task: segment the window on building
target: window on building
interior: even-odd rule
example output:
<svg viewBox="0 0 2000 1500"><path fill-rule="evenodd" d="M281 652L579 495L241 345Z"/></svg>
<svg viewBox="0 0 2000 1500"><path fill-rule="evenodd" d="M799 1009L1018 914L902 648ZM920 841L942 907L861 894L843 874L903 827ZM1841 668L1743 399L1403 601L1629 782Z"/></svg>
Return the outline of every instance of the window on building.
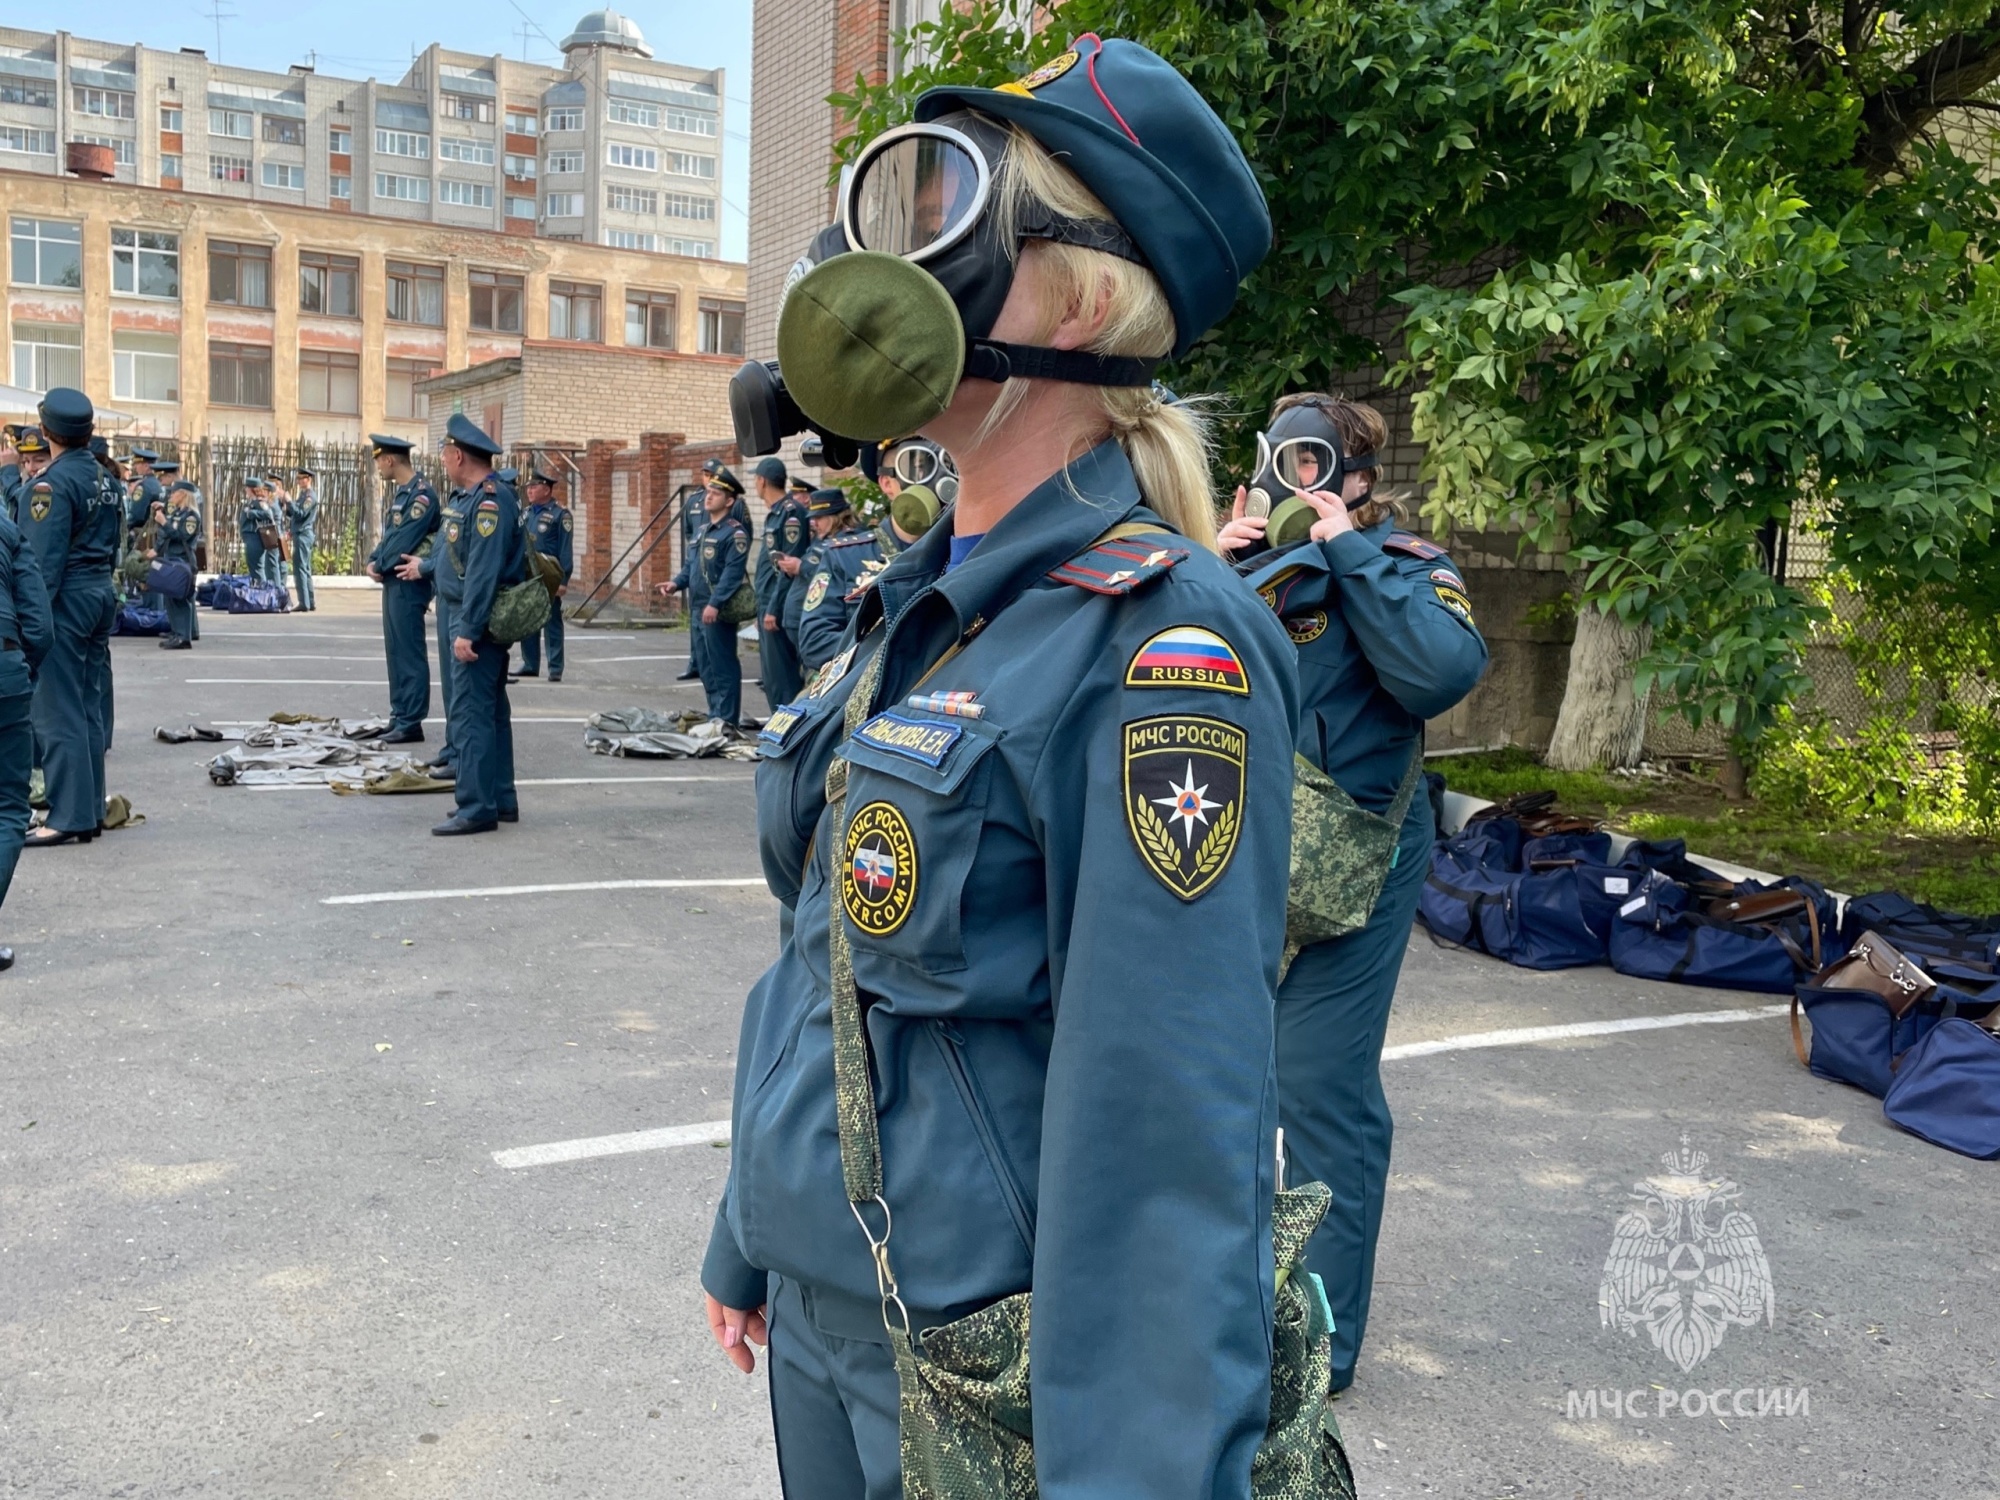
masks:
<svg viewBox="0 0 2000 1500"><path fill-rule="evenodd" d="M210 135L244 139L249 139L253 136L254 118L250 112L215 108L211 107L209 111L209 131Z"/></svg>
<svg viewBox="0 0 2000 1500"><path fill-rule="evenodd" d="M269 346L212 341L209 346L210 400L212 404L266 410L272 407L272 352Z"/></svg>
<svg viewBox="0 0 2000 1500"><path fill-rule="evenodd" d="M429 397L416 389L416 382L433 373L433 367L426 361L392 358L387 361L385 403L385 413L388 417L420 420L427 419L429 414Z"/></svg>
<svg viewBox="0 0 2000 1500"><path fill-rule="evenodd" d="M507 176L533 181L538 175L538 162L536 157L510 154L504 157L504 170Z"/></svg>
<svg viewBox="0 0 2000 1500"><path fill-rule="evenodd" d="M657 249L657 236L644 232L613 228L605 230L605 244L610 247L652 252Z"/></svg>
<svg viewBox="0 0 2000 1500"><path fill-rule="evenodd" d="M579 193L550 193L545 196L545 206L546 216L550 218L579 217L584 213L584 196Z"/></svg>
<svg viewBox="0 0 2000 1500"><path fill-rule="evenodd" d="M430 155L431 137L418 133L378 129L376 133L376 151L381 154L400 156L410 158L427 159Z"/></svg>
<svg viewBox="0 0 2000 1500"><path fill-rule="evenodd" d="M495 119L495 106L492 101L471 96L447 93L442 95L439 112L442 117L462 120L492 123Z"/></svg>
<svg viewBox="0 0 2000 1500"><path fill-rule="evenodd" d="M261 165L261 180L265 187L302 192L306 185L305 168L300 165L278 163L266 161Z"/></svg>
<svg viewBox="0 0 2000 1500"><path fill-rule="evenodd" d="M250 158L226 155L210 155L209 160L209 177L215 181L249 183L252 164Z"/></svg>
<svg viewBox="0 0 2000 1500"><path fill-rule="evenodd" d="M712 137L717 136L717 124L715 116L677 110L668 110L665 117L665 129L674 132Z"/></svg>
<svg viewBox="0 0 2000 1500"><path fill-rule="evenodd" d="M181 107L162 105L159 110L159 127L163 132L178 133L183 132L183 111Z"/></svg>
<svg viewBox="0 0 2000 1500"><path fill-rule="evenodd" d="M384 199L422 203L428 202L430 198L430 182L426 179L378 172L375 176L375 196Z"/></svg>
<svg viewBox="0 0 2000 1500"><path fill-rule="evenodd" d="M492 165L496 157L492 143L462 138L442 136L438 140L438 155L442 159L480 165Z"/></svg>
<svg viewBox="0 0 2000 1500"><path fill-rule="evenodd" d="M299 383L299 406L302 411L348 415L359 415L359 354L344 351L302 350L300 354Z"/></svg>
<svg viewBox="0 0 2000 1500"><path fill-rule="evenodd" d="M674 293L642 290L628 290L626 297L626 343L630 346L672 351L676 346L677 297Z"/></svg>
<svg viewBox="0 0 2000 1500"><path fill-rule="evenodd" d="M0 152L54 156L56 148L56 133L51 130L40 130L0 124Z"/></svg>
<svg viewBox="0 0 2000 1500"><path fill-rule="evenodd" d="M506 217L531 220L536 217L537 207L536 200L531 197L509 196L505 198L503 212Z"/></svg>
<svg viewBox="0 0 2000 1500"><path fill-rule="evenodd" d="M551 151L547 158L547 170L551 175L560 174L579 174L585 171L585 160L584 153L580 151Z"/></svg>
<svg viewBox="0 0 2000 1500"><path fill-rule="evenodd" d="M534 111L511 109L505 112L504 128L509 133L532 137L538 135L538 119Z"/></svg>
<svg viewBox="0 0 2000 1500"><path fill-rule="evenodd" d="M160 175L162 179L182 180L183 176L183 157L176 153L163 153L160 158Z"/></svg>
<svg viewBox="0 0 2000 1500"><path fill-rule="evenodd" d="M336 175L329 178L329 198L337 200L352 200L352 177L347 175Z"/></svg>
<svg viewBox="0 0 2000 1500"><path fill-rule="evenodd" d="M607 185L606 207L614 211L654 216L658 210L658 195L655 190L641 189L618 185Z"/></svg>
<svg viewBox="0 0 2000 1500"><path fill-rule="evenodd" d="M16 217L11 220L11 279L15 284L74 289L81 288L81 224Z"/></svg>
<svg viewBox="0 0 2000 1500"><path fill-rule="evenodd" d="M114 228L112 232L113 291L140 296L174 299L179 297L179 242L177 234Z"/></svg>
<svg viewBox="0 0 2000 1500"><path fill-rule="evenodd" d="M494 203L494 187L489 183L478 183L446 178L438 182L438 201L443 204L490 209Z"/></svg>
<svg viewBox="0 0 2000 1500"><path fill-rule="evenodd" d="M176 335L113 330L113 399L159 403L179 402L179 341Z"/></svg>
<svg viewBox="0 0 2000 1500"><path fill-rule="evenodd" d="M705 353L741 356L744 350L744 303L703 296L698 301L699 323L699 351Z"/></svg>
<svg viewBox="0 0 2000 1500"><path fill-rule="evenodd" d="M130 138L125 138L79 133L72 138L80 143L106 147L112 150L115 163L121 166L132 166L136 164L136 142Z"/></svg>
<svg viewBox="0 0 2000 1500"><path fill-rule="evenodd" d="M683 193L669 193L665 195L664 212L669 217L702 222L713 221L715 217L715 201L711 198Z"/></svg>
<svg viewBox="0 0 2000 1500"><path fill-rule="evenodd" d="M271 284L272 248L266 245L212 239L208 242L209 262L209 299L211 303L261 308L271 308Z"/></svg>
<svg viewBox="0 0 2000 1500"><path fill-rule="evenodd" d="M54 85L48 82L10 77L0 77L0 104L12 104L38 108L51 109L55 107Z"/></svg>
<svg viewBox="0 0 2000 1500"><path fill-rule="evenodd" d="M667 171L676 175L712 179L716 176L716 158L709 155L672 151L667 152Z"/></svg>
<svg viewBox="0 0 2000 1500"><path fill-rule="evenodd" d="M610 122L658 129L660 124L660 109L656 104L613 98L607 101L607 118Z"/></svg>
<svg viewBox="0 0 2000 1500"><path fill-rule="evenodd" d="M470 326L478 329L514 333L521 332L524 282L522 276L474 269L468 273L470 297Z"/></svg>
<svg viewBox="0 0 2000 1500"><path fill-rule="evenodd" d="M315 251L301 251L299 256L300 270L300 311L336 317L354 317L358 315L359 259L354 257Z"/></svg>
<svg viewBox="0 0 2000 1500"><path fill-rule="evenodd" d="M414 264L391 260L386 263L386 295L385 316L392 321L441 327L444 323L445 271L441 266Z"/></svg>
<svg viewBox="0 0 2000 1500"><path fill-rule="evenodd" d="M686 240L670 238L664 242L665 253L695 258L713 258L715 254L714 242Z"/></svg>
<svg viewBox="0 0 2000 1500"><path fill-rule="evenodd" d="M305 125L303 121L275 115L263 115L262 120L262 139L268 143L300 146L304 144Z"/></svg>
<svg viewBox="0 0 2000 1500"><path fill-rule="evenodd" d="M607 145L607 165L647 171L658 171L659 154L655 148L614 142Z"/></svg>
<svg viewBox="0 0 2000 1500"><path fill-rule="evenodd" d="M554 338L598 343L602 338L602 287L562 281L550 281L549 336Z"/></svg>
<svg viewBox="0 0 2000 1500"><path fill-rule="evenodd" d="M334 127L329 130L329 152L333 154L352 154L352 133L350 128Z"/></svg>
<svg viewBox="0 0 2000 1500"><path fill-rule="evenodd" d="M109 118L134 119L136 111L136 97L135 93L90 87L76 86L73 90L73 109L79 113Z"/></svg>
<svg viewBox="0 0 2000 1500"><path fill-rule="evenodd" d="M568 131L580 131L584 128L583 111L580 107L551 108L546 114L546 127L549 132Z"/></svg>
<svg viewBox="0 0 2000 1500"><path fill-rule="evenodd" d="M41 393L59 385L80 388L82 384L82 330L76 325L37 324L15 321L12 332L13 358L13 383Z"/></svg>

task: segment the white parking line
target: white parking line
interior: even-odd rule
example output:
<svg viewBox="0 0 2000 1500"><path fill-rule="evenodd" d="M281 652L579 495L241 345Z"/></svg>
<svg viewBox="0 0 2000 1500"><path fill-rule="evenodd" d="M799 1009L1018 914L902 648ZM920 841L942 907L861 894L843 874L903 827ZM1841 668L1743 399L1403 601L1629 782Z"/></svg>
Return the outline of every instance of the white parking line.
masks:
<svg viewBox="0 0 2000 1500"><path fill-rule="evenodd" d="M765 887L763 877L748 878L694 879L636 879L590 882L364 893L322 898L321 904L334 905L386 904L414 901L624 890L689 889Z"/></svg>
<svg viewBox="0 0 2000 1500"><path fill-rule="evenodd" d="M376 663L382 659L380 654L352 656L309 654L225 653L206 653L203 659L211 661L237 660L359 662Z"/></svg>
<svg viewBox="0 0 2000 1500"><path fill-rule="evenodd" d="M334 685L379 688L390 686L386 680L311 679L287 678L240 678L218 677L214 678L194 678L184 680L189 685L244 684L255 685Z"/></svg>
<svg viewBox="0 0 2000 1500"><path fill-rule="evenodd" d="M1765 1019L1789 1013L1788 1004L1774 1004L1754 1008L1695 1012L1476 1033L1384 1048L1383 1061L1401 1060L1450 1052L1537 1043L1571 1038ZM731 1121L722 1120L651 1130L549 1143L491 1153L494 1161L504 1168L519 1168L700 1144L729 1145Z"/></svg>
<svg viewBox="0 0 2000 1500"><path fill-rule="evenodd" d="M556 724L579 725L588 723L588 719L584 717L560 717L513 715L510 720L514 724ZM214 720L210 722L216 727L252 727L266 724L267 720L241 721ZM427 718L421 721L425 724L445 724L445 719L440 716Z"/></svg>
<svg viewBox="0 0 2000 1500"><path fill-rule="evenodd" d="M515 784L520 787L549 786L643 784L709 782L734 782L747 785L755 778L753 773L749 775L620 776L586 777L518 778ZM268 785L249 786L244 790L263 793L324 791L328 786L324 783Z"/></svg>

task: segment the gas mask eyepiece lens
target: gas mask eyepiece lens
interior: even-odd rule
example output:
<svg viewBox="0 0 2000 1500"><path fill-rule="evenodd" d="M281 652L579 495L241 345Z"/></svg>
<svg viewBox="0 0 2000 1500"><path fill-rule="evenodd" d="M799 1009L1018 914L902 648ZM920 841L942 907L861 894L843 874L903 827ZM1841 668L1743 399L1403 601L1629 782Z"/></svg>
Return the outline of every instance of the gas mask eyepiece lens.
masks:
<svg viewBox="0 0 2000 1500"><path fill-rule="evenodd" d="M945 250L972 230L985 208L991 191L991 175L984 155L967 135L951 127L933 123L908 125L886 133L870 145L842 183L841 221L853 249L877 251L920 262Z"/></svg>
<svg viewBox="0 0 2000 1500"><path fill-rule="evenodd" d="M926 445L913 443L899 447L892 457L891 472L905 484L934 485L940 465L937 452Z"/></svg>
<svg viewBox="0 0 2000 1500"><path fill-rule="evenodd" d="M1332 445L1319 438L1301 437L1281 441L1271 453L1271 466L1280 482L1296 494L1312 491L1337 490L1341 484L1340 455Z"/></svg>

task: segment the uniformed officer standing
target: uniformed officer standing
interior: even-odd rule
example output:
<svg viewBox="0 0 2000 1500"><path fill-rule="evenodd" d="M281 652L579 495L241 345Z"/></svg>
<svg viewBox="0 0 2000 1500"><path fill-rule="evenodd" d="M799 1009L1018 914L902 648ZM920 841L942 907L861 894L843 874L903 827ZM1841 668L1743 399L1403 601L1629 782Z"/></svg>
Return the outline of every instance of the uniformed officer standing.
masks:
<svg viewBox="0 0 2000 1500"><path fill-rule="evenodd" d="M845 491L836 487L814 491L808 510L816 542L803 559L800 576L805 582L800 598L797 637L801 662L808 672L816 669L839 652L854 608L852 596L863 577L885 565L883 542L878 532L859 523Z"/></svg>
<svg viewBox="0 0 2000 1500"><path fill-rule="evenodd" d="M537 469L532 474L527 489L528 505L523 519L530 542L542 556L552 559L560 566L564 587L558 591L543 629L521 640L522 664L519 676L534 676L540 674L543 642L547 642L548 682L560 683L564 669L564 625L561 599L574 572L572 513L556 499L554 476Z"/></svg>
<svg viewBox="0 0 2000 1500"><path fill-rule="evenodd" d="M143 539L149 528L156 528L164 517L165 501L163 483L155 470L160 456L155 450L134 446L129 452L129 476L127 482L126 528L130 546L143 553L151 550L151 542ZM142 597L144 608L166 610L167 602L163 596L148 590Z"/></svg>
<svg viewBox="0 0 2000 1500"><path fill-rule="evenodd" d="M1270 474L1319 514L1306 540L1264 552L1267 519L1245 515L1246 492L1240 489L1220 545L1249 556L1241 568L1295 642L1302 707L1296 748L1366 811L1400 817L1401 833L1381 893L1364 928L1301 948L1281 981L1276 1004L1279 1099L1287 1153L1298 1176L1326 1182L1333 1204L1308 1248L1307 1265L1323 1282L1334 1319L1332 1388L1351 1385L1370 1310L1374 1262L1390 1159L1392 1119L1380 1079L1380 1058L1395 989L1436 832L1429 798L1420 784L1425 720L1445 713L1469 694L1484 672L1488 656L1460 576L1443 549L1398 529L1395 503L1374 498L1374 475L1388 427L1374 408L1315 392L1280 401L1263 448L1277 455Z"/></svg>
<svg viewBox="0 0 2000 1500"><path fill-rule="evenodd" d="M119 602L116 572L125 541L126 485L122 466L111 455L107 438L97 434L90 439L90 450L98 465L99 500L92 518L92 547L108 550L114 568L110 595L104 606L105 620L101 634L93 638L89 667L90 679L95 684L96 702L98 794L101 802L105 794L103 758L111 750L115 734L115 699L110 641Z"/></svg>
<svg viewBox="0 0 2000 1500"><path fill-rule="evenodd" d="M454 700L449 731L458 753L455 815L431 830L441 836L481 833L518 820L510 707L506 687L509 648L488 637L487 627L498 592L525 579L526 558L519 509L513 490L490 467L501 447L461 413L450 418L441 454L459 504L445 522L434 571L440 595L452 608Z"/></svg>
<svg viewBox="0 0 2000 1500"><path fill-rule="evenodd" d="M754 578L758 602L760 641L759 676L771 711L796 698L804 685L795 645L782 629L783 600L792 576L781 565L789 560L794 566L811 543L805 500L788 487L785 466L772 456L759 462L754 480L766 511Z"/></svg>
<svg viewBox="0 0 2000 1500"><path fill-rule="evenodd" d="M1216 555L1199 416L1152 396L1155 361L1183 353L1223 315L1270 245L1270 218L1234 136L1168 63L1132 43L1089 38L1008 90L933 88L916 102L917 124L862 152L843 180L841 218L884 254L827 256L795 286L778 321L786 384L799 407L833 430L867 437L921 428L960 457L962 486L953 514L887 567L861 598L850 641L804 702L760 736L759 831L767 879L788 908L778 959L747 999L737 1057L729 1176L701 1275L712 1333L742 1369L768 1322L770 1398L787 1494L837 1500L933 1492L899 1466L993 1439L993 1469L1051 1499L1242 1500L1273 1414L1274 994L1286 918L1297 675L1285 632ZM961 1369L936 1330L959 1322L957 1350L1030 1378L1000 1331L1031 1336L1022 1293L1032 1292L1032 1454L1027 1411L899 1442L897 1366L915 1357ZM1041 329L1064 348L1014 348L1038 370L995 417L1000 385L973 377L934 395L895 374L962 353L991 328L995 342ZM951 301L895 253L949 244ZM912 246L903 229L938 224L937 181L997 185L944 200L957 220ZM1331 1494L1302 1473L1290 1492Z"/></svg>
<svg viewBox="0 0 2000 1500"><path fill-rule="evenodd" d="M239 511L239 538L242 544L244 573L254 582L261 583L266 580L265 546L261 534L262 527L274 524L276 516L269 503L264 480L260 476L245 474L242 483L243 494Z"/></svg>
<svg viewBox="0 0 2000 1500"><path fill-rule="evenodd" d="M316 489L316 477L313 470L302 468L296 472L297 493L284 504L284 514L290 530L292 549L291 569L298 596L298 609L309 612L316 608L313 580L313 564L320 504Z"/></svg>
<svg viewBox="0 0 2000 1500"><path fill-rule="evenodd" d="M289 613L292 603L288 573L286 516L290 501L283 475L268 472L264 477L266 502L270 511L272 528L276 534L274 541L265 547L263 555L264 581L279 592L283 608Z"/></svg>
<svg viewBox="0 0 2000 1500"><path fill-rule="evenodd" d="M192 575L196 567L197 547L201 538L201 515L195 507L193 485L178 480L167 493L169 504L165 514L155 527L155 541L152 554L161 560L184 563ZM160 642L161 649L190 649L198 634L197 613L195 600L191 596L185 599L164 599L170 631Z"/></svg>
<svg viewBox="0 0 2000 1500"><path fill-rule="evenodd" d="M0 516L0 904L4 904L31 819L30 788L35 753L32 720L33 674L52 646L53 630L49 600L36 555L10 517ZM0 946L0 971L11 967L15 959L12 947Z"/></svg>
<svg viewBox="0 0 2000 1500"><path fill-rule="evenodd" d="M698 659L709 715L733 727L739 722L741 701L741 666L735 634L740 625L722 621L719 606L728 602L744 581L749 565L750 534L733 512L741 497L741 483L725 466L710 473L704 495L708 524L673 583L662 588L668 594L685 588L689 595L691 635L699 635L701 643Z"/></svg>
<svg viewBox="0 0 2000 1500"><path fill-rule="evenodd" d="M412 743L424 740L423 723L430 704L430 672L424 619L434 589L426 577L401 570L404 559L417 553L440 525L440 505L428 479L412 467L410 442L392 435L370 434L376 469L385 493L383 536L366 564L368 576L382 585L382 615L390 694L390 729L383 739L388 743ZM448 679L443 684L448 705Z"/></svg>
<svg viewBox="0 0 2000 1500"><path fill-rule="evenodd" d="M0 502L9 518L18 522L18 501L26 485L47 467L50 457L46 440L39 427L27 426L22 428L11 444L0 446Z"/></svg>
<svg viewBox="0 0 2000 1500"><path fill-rule="evenodd" d="M100 468L88 448L94 425L94 407L81 391L56 387L43 398L39 414L55 459L25 492L21 529L49 588L53 630L52 645L39 670L34 694L33 721L42 756L49 813L46 827L26 841L31 848L90 841L101 828L104 805L104 675L116 602L112 581L122 501L103 487Z"/></svg>

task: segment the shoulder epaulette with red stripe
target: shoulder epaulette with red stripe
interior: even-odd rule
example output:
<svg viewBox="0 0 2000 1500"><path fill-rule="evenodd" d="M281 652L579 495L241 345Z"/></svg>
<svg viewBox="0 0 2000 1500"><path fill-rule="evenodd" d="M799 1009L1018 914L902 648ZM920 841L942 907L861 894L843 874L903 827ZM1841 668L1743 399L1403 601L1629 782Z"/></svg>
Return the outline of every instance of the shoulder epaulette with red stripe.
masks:
<svg viewBox="0 0 2000 1500"><path fill-rule="evenodd" d="M1428 541L1410 534L1401 532L1392 532L1382 544L1385 551L1399 553L1427 561L1435 560L1446 555L1443 549Z"/></svg>
<svg viewBox="0 0 2000 1500"><path fill-rule="evenodd" d="M1171 535L1163 532L1158 539L1144 535L1101 543L1072 558L1046 575L1052 580L1106 595L1124 595L1177 566L1192 554L1189 548L1163 545Z"/></svg>

